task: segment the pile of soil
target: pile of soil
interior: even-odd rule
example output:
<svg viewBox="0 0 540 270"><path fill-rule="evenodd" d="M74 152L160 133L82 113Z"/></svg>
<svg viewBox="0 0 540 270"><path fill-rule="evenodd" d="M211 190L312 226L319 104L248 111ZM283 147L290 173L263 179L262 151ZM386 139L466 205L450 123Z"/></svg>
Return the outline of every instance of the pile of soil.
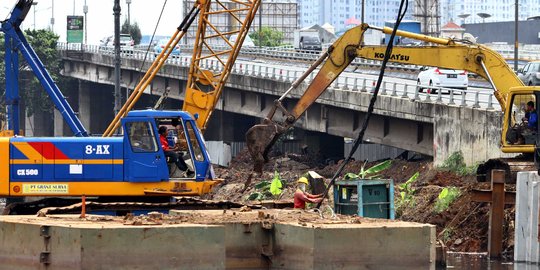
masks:
<svg viewBox="0 0 540 270"><path fill-rule="evenodd" d="M489 203L472 202L472 189L490 189L490 183L477 183L475 176L462 176L450 171L434 168L432 160L423 160L409 161L401 159L392 160L391 167L382 172L379 178L394 180L396 201L399 197L399 185L405 182L418 171L420 176L412 183L411 187L414 191L413 195L414 201L398 210L397 220L434 224L437 228L437 238L445 244L450 251L471 252L486 252L488 243L489 211ZM285 155L272 158L270 162L265 165L263 175L259 175L252 173L251 157L247 151L243 151L232 161L229 168L216 168L216 175L225 181L204 198L210 199L246 202L251 194L259 190L254 186L262 181L271 181L276 170L279 174L284 187L283 192L277 199L292 200L292 196L295 190L295 181L303 174L309 170L315 171L326 178L327 184L340 165L341 161L334 165L315 164L308 158L302 159ZM513 255L514 237L514 214L515 210L513 206L507 206L505 213L504 238L503 248L505 257L510 259ZM437 213L434 207L440 192L446 187L457 187L460 191L460 196L444 211ZM351 161L344 169L341 177L350 172L358 173L363 165L368 168L378 162L373 162L366 164L362 161ZM507 190L515 190L515 185L507 184Z"/></svg>

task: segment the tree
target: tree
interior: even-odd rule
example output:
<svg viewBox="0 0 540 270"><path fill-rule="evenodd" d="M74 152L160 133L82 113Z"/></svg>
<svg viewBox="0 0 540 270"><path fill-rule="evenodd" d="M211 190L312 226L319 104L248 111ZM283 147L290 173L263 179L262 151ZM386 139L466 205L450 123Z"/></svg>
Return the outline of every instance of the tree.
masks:
<svg viewBox="0 0 540 270"><path fill-rule="evenodd" d="M63 89L74 82L73 79L61 76L60 72L61 68L61 63L57 52L56 45L59 37L53 32L43 29L38 30L25 30L25 36L28 41L49 73L60 89ZM52 112L54 107L51 100L41 85L22 55L19 53L19 70L20 74L19 81L19 89L22 102L25 104L27 115L30 116L37 112ZM4 41L4 35L0 35L0 93L3 99L5 92L5 62L3 61L5 52ZM3 108L5 100L0 100Z"/></svg>
<svg viewBox="0 0 540 270"><path fill-rule="evenodd" d="M122 25L121 28L121 33L126 33L130 34L134 41L135 45L140 44L142 37L141 31L137 23L138 22L136 22L132 24L128 24L127 19L126 19Z"/></svg>
<svg viewBox="0 0 540 270"><path fill-rule="evenodd" d="M283 38L283 32L274 29L269 27L263 27L258 31L256 31L250 34L251 39L253 40L256 46L263 46L272 47L279 46L282 44ZM260 35L260 39L259 41L259 37Z"/></svg>

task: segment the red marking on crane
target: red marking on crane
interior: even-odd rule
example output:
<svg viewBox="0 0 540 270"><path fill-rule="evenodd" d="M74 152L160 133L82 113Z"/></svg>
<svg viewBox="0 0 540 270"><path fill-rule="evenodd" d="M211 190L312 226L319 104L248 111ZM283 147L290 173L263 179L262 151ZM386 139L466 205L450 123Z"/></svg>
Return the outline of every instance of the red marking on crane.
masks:
<svg viewBox="0 0 540 270"><path fill-rule="evenodd" d="M28 144L43 156L43 158L52 160L53 159L69 159L69 158L51 142L28 142Z"/></svg>

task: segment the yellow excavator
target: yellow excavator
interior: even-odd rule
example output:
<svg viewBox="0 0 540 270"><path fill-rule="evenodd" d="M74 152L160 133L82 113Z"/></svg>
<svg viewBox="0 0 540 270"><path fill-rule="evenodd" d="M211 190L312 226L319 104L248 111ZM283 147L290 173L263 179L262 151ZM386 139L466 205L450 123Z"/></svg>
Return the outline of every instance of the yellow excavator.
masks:
<svg viewBox="0 0 540 270"><path fill-rule="evenodd" d="M395 35L433 44L429 46L395 46L389 59L390 62L438 67L448 69L464 70L474 73L487 80L493 87L495 96L504 112L504 116L501 140L501 150L505 153L515 153L524 154L529 162L509 162L513 159L491 161L479 166L479 173L488 180L486 173L495 168L504 169L508 172L529 168L533 165L531 155L537 151L536 145L538 130L537 126L530 132L520 132L523 128L518 127L519 114L525 114L521 109L529 100L537 103L540 99L540 88L525 86L507 64L502 56L488 47L465 40L450 39L434 37L398 30ZM255 162L254 170L260 172L264 163L268 161L268 154L271 148L278 138L292 126L329 86L350 64L356 58L374 59L382 61L385 55L386 46L363 46L363 35L369 28L391 35L392 29L387 27L381 28L371 26L367 24L362 24L345 32L338 40L334 42L322 56L276 101L274 106L260 124L253 126L246 134L246 140L248 148ZM292 110L288 111L281 103L290 91L295 88L311 73L322 64L320 69ZM283 113L284 120L280 122L274 119L278 110ZM535 110L538 116L538 105ZM517 143L519 136L521 143Z"/></svg>

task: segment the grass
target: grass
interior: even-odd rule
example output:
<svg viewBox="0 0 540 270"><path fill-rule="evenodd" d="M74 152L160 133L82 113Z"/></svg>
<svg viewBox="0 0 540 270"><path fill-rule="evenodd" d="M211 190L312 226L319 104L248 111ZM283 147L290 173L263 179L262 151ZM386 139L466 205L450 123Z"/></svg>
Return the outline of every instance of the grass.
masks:
<svg viewBox="0 0 540 270"><path fill-rule="evenodd" d="M475 175L476 173L477 167L478 165L467 166L464 161L463 153L460 151L452 153L445 161L444 161L442 165L438 167L438 169L453 172L458 175L460 176Z"/></svg>

